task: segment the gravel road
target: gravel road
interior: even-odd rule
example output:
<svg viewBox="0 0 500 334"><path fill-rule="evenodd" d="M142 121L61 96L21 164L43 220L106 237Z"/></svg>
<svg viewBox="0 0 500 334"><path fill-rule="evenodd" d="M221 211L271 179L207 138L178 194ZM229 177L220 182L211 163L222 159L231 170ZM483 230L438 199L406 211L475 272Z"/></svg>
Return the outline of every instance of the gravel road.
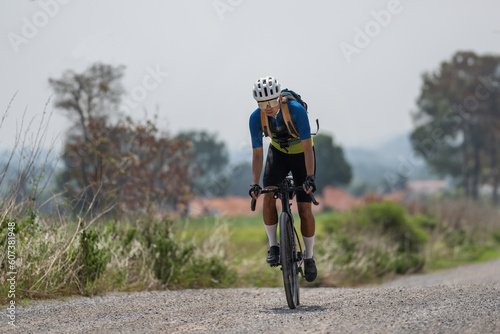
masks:
<svg viewBox="0 0 500 334"><path fill-rule="evenodd" d="M8 318L2 317L1 332L36 333L141 333L159 332L178 333L352 333L500 333L500 259L433 274L412 276L375 287L350 289L342 288L317 288L301 289L301 305L293 311L287 307L283 288L264 288L193 290L111 294L101 297L67 299L63 301L42 301L16 310L16 328L7 324Z"/></svg>

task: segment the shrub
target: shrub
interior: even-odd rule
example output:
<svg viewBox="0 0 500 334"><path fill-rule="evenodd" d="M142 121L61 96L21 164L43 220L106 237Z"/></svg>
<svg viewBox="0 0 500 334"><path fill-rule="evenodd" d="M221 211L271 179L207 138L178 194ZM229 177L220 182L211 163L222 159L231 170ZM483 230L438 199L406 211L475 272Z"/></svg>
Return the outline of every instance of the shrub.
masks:
<svg viewBox="0 0 500 334"><path fill-rule="evenodd" d="M230 268L225 262L223 254L215 256L197 250L204 247L203 242L196 245L191 241L182 239L176 236L173 220L167 219L159 220L143 217L130 222L112 223L114 228L109 228L109 242L114 251L114 255L110 265L116 285L124 288L134 286L140 289L151 287L157 289L166 288L188 288L221 287L228 286L236 281L236 272Z"/></svg>
<svg viewBox="0 0 500 334"><path fill-rule="evenodd" d="M400 246L400 251L404 252L407 250L411 252L418 252L421 247L427 241L428 237L424 230L422 230L418 224L407 215L403 207L396 203L387 201L388 202L376 203L370 203L363 209L361 215L366 215L366 219L372 224L382 227L382 232L391 236Z"/></svg>
<svg viewBox="0 0 500 334"><path fill-rule="evenodd" d="M76 254L75 259L79 265L79 269L77 275L80 281L81 282L86 284L95 282L99 278L106 268L106 265L109 259L109 251L105 249L100 249L98 245L99 239L99 235L97 231L89 228L89 229L83 231L80 236L80 244Z"/></svg>
<svg viewBox="0 0 500 334"><path fill-rule="evenodd" d="M357 208L350 212L338 213L331 216L325 223L325 228L329 242L328 246L321 242L323 248L319 253L324 253L327 260L332 262L331 268L335 271L337 276L354 284L358 284L380 279L395 274L404 274L410 272L418 272L424 267L425 259L423 252L423 247L428 239L427 233L419 226L419 222L406 214L405 209L396 203L388 202L371 203L363 207Z"/></svg>

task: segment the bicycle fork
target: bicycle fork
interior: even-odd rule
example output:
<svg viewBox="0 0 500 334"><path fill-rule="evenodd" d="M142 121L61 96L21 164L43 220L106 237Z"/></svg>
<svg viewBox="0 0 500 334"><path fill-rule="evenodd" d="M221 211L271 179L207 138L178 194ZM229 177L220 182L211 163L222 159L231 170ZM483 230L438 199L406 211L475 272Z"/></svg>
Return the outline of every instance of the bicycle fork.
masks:
<svg viewBox="0 0 500 334"><path fill-rule="evenodd" d="M294 250L292 255L292 263L297 266L299 272L302 278L306 277L305 276L305 275L302 268L302 264L304 260L302 248L297 230L295 227L294 222L293 216L291 214L291 209L286 213L288 214L290 218L289 220L289 224L291 224L291 230L293 234L291 237L292 243L291 248ZM292 204L293 203L289 203L290 208Z"/></svg>

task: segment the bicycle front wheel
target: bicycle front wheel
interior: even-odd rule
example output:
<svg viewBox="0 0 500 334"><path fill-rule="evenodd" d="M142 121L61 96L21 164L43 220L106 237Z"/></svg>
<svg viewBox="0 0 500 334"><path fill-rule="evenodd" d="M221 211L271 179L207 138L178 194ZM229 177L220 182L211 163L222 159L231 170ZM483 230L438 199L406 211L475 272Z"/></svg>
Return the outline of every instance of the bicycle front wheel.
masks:
<svg viewBox="0 0 500 334"><path fill-rule="evenodd" d="M295 234L290 215L285 212L282 212L280 218L280 257L285 293L288 305L290 309L295 309L298 304L299 306L299 287L297 254L296 249Z"/></svg>

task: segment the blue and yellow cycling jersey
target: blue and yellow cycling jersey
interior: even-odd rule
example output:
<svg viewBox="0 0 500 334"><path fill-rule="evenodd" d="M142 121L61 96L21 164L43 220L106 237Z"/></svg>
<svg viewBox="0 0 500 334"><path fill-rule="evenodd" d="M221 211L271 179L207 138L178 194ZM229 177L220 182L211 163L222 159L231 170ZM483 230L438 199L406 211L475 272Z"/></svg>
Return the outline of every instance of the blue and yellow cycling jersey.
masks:
<svg viewBox="0 0 500 334"><path fill-rule="evenodd" d="M302 153L303 149L301 144L301 140L305 140L311 138L311 133L309 121L307 113L303 106L299 103L292 100L288 104L291 119L299 133L300 138L294 138L289 135L288 143L289 147L283 147L280 145L280 141L276 134L289 133L284 122L281 112L278 112L276 118L269 117L269 123L272 129L273 138L271 138L271 145L282 152L292 154ZM258 148L263 146L263 134L261 122L261 109L258 108L251 114L249 124L253 149Z"/></svg>

